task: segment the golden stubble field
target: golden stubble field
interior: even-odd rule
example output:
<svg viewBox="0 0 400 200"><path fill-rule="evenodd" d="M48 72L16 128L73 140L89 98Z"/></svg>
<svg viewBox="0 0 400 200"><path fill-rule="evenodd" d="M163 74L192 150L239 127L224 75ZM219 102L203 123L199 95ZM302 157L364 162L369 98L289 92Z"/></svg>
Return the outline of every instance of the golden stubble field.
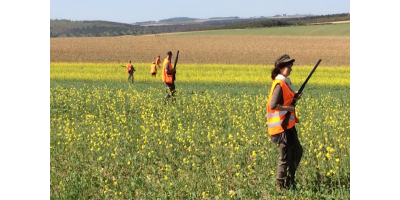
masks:
<svg viewBox="0 0 400 200"><path fill-rule="evenodd" d="M191 63L238 64L272 65L277 56L286 53L296 60L296 65L315 65L319 58L323 60L320 66L350 66L350 37L322 36L242 36L238 35L230 36L214 36L132 36L110 37L90 37L68 38L50 38L50 62L113 62L124 63L131 59L132 62L151 63L158 54L163 59L167 51L170 50L174 53L173 59L175 59L176 50L180 50L179 59L179 63Z"/></svg>

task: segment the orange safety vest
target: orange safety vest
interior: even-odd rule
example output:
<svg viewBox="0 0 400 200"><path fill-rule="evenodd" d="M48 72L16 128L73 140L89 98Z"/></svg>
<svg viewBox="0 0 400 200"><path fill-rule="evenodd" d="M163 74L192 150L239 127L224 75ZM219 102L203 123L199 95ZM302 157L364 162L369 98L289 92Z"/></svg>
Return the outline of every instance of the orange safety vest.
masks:
<svg viewBox="0 0 400 200"><path fill-rule="evenodd" d="M170 62L167 58L165 58L163 64L163 81L166 83L173 83L173 75L171 74L167 74L167 72L165 68L167 63L169 63L169 70L172 70L172 66Z"/></svg>
<svg viewBox="0 0 400 200"><path fill-rule="evenodd" d="M273 135L278 134L284 132L284 130L281 124L284 119L287 112L288 111L274 110L270 109L270 102L268 102L267 107L267 121L268 131L270 135ZM275 87L278 83L282 88L283 97L284 101L283 106L287 106L291 105L292 102L294 97L294 93L285 82L281 80L275 79L272 84L271 90L270 92L269 99L271 99ZM296 124L294 123L299 123L299 121L295 114L295 111L293 111L290 116L288 123L287 129L293 128L292 127Z"/></svg>
<svg viewBox="0 0 400 200"><path fill-rule="evenodd" d="M129 63L127 65L126 71L127 69L127 72L131 71L131 67L132 65L133 64Z"/></svg>
<svg viewBox="0 0 400 200"><path fill-rule="evenodd" d="M157 64L152 64L150 70L151 73L156 73L157 72L156 65Z"/></svg>

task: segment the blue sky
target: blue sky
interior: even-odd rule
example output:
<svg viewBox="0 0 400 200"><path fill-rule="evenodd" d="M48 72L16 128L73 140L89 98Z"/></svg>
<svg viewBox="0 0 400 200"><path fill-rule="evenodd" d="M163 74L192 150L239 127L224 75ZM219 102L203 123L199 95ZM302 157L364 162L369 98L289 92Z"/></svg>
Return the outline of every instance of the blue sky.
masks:
<svg viewBox="0 0 400 200"><path fill-rule="evenodd" d="M350 0L249 0L189 0L185 1L173 0L168 1L162 0L155 1L147 0L65 0L50 0L50 19L88 20L101 20L126 23L131 23L145 21L156 21L176 17L187 17L204 19L214 17L228 17L233 16L244 17L271 16L284 13L289 15L298 14L311 14L320 15L344 13L350 13Z"/></svg>

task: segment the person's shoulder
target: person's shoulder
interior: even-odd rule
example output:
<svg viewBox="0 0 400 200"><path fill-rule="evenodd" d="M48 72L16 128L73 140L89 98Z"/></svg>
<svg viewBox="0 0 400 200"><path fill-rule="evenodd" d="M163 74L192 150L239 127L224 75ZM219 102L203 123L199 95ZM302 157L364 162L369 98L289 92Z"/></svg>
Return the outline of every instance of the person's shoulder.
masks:
<svg viewBox="0 0 400 200"><path fill-rule="evenodd" d="M283 90L282 89L282 85L281 87L280 83L276 83L278 84L275 84L274 89L275 92Z"/></svg>

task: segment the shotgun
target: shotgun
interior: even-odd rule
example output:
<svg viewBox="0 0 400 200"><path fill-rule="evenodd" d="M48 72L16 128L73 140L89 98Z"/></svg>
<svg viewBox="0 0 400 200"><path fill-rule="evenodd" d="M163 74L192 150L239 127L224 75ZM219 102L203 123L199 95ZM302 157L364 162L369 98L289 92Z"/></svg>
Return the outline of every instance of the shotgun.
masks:
<svg viewBox="0 0 400 200"><path fill-rule="evenodd" d="M320 63L321 61L321 59L319 59L317 63L305 81L302 85L300 89L299 89L297 93L295 93L293 100L291 104L291 105L296 106L296 103L298 99L299 93L300 95L305 87L305 86ZM281 125L286 132L287 128L288 122L291 114L292 113L288 111L285 115L285 117L281 124Z"/></svg>
<svg viewBox="0 0 400 200"><path fill-rule="evenodd" d="M179 50L178 49L177 53L174 65L174 69L176 70L176 66L178 61ZM173 81L175 81L175 77L176 71L175 72L173 75Z"/></svg>

